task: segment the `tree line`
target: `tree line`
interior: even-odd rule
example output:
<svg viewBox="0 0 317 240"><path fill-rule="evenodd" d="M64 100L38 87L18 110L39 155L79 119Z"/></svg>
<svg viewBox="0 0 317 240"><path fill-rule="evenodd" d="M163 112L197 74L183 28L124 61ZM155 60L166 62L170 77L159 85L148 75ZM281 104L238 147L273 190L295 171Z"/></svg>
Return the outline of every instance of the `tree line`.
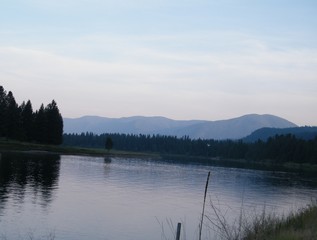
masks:
<svg viewBox="0 0 317 240"><path fill-rule="evenodd" d="M45 107L41 104L40 108L33 113L32 102L29 99L27 102L23 101L21 105L17 104L13 94L10 90L7 94L4 88L0 85L0 138L10 139L23 141L57 145L62 143L63 137L63 120L59 110L57 104L54 100Z"/></svg>
<svg viewBox="0 0 317 240"><path fill-rule="evenodd" d="M271 161L275 163L293 162L300 163L312 163L317 164L317 137L310 140L305 140L297 138L293 135L289 134L283 135L276 135L270 138L266 141L259 140L251 143L240 140L213 140L191 139L187 136L180 138L172 136L133 134L99 134L87 133L77 134L63 134L63 144L67 146L89 147L96 148L105 148L105 141L110 138L112 139L113 149L117 150L141 152L152 152L164 154L175 154L191 156L198 156L211 158L230 159L244 159L252 161Z"/></svg>

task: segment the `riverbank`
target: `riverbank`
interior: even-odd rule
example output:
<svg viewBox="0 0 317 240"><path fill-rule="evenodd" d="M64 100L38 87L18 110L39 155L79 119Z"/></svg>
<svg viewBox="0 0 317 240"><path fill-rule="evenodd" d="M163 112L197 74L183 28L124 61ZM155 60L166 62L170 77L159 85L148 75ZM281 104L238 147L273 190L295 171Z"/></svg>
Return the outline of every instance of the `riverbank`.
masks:
<svg viewBox="0 0 317 240"><path fill-rule="evenodd" d="M301 164L292 162L286 162L281 164L277 164L270 160L262 161L257 161L242 159L233 159L215 158L196 156L181 155L161 154L160 156L164 159L171 160L180 163L184 162L204 164L209 164L214 166L225 167L229 167L249 169L259 170L276 171L294 172L305 173L312 176L316 176L317 172L317 165L313 164L305 163Z"/></svg>
<svg viewBox="0 0 317 240"><path fill-rule="evenodd" d="M283 240L304 240L317 239L317 207L316 202L302 209L295 213L293 213L286 217L280 219L275 217L269 216L258 216L244 229L245 233L244 237L241 239L250 240L258 239Z"/></svg>
<svg viewBox="0 0 317 240"><path fill-rule="evenodd" d="M278 217L272 214L267 215L264 209L260 215L253 216L249 219L242 213L238 220L234 222L234 225L229 225L224 215L219 212L218 208L214 208L217 217L214 219L206 216L207 220L210 220L215 227L218 239L225 240L293 240L310 240L317 239L317 208L316 201L306 207L298 210L297 212L290 213L288 216Z"/></svg>
<svg viewBox="0 0 317 240"><path fill-rule="evenodd" d="M132 152L118 151L114 150L108 151L104 149L92 148L68 147L49 145L31 143L23 142L8 140L0 140L0 152L18 152L41 153L50 153L54 154L73 155L89 155L94 156L113 157L117 157L140 158L160 158L159 154L144 153Z"/></svg>
<svg viewBox="0 0 317 240"><path fill-rule="evenodd" d="M40 144L0 139L0 152L14 151L36 153L52 153L68 155L85 155L109 157L136 158L147 158L173 161L179 163L206 164L210 164L215 166L240 168L275 171L285 171L306 173L313 176L317 173L317 165L306 163L300 164L291 162L287 162L282 164L277 164L269 160L263 161L253 161L242 159L228 159L214 158L198 156L178 155L154 153L142 152L132 152L112 150L108 152L106 149L96 148L71 147Z"/></svg>

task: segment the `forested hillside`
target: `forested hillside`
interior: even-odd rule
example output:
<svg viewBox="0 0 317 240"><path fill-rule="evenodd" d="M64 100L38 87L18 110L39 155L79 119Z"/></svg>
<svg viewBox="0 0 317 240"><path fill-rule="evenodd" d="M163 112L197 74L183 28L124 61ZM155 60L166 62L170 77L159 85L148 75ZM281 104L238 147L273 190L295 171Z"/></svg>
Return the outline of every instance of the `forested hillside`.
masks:
<svg viewBox="0 0 317 240"><path fill-rule="evenodd" d="M236 141L230 140L211 140L191 139L187 137L179 138L170 136L154 135L113 134L104 134L98 135L91 133L84 133L80 134L64 134L64 140L63 144L66 146L77 146L84 147L105 148L105 142L107 138L111 138L113 143L113 149L120 150L142 152L154 152L164 154L177 154L191 156L199 156L211 158L244 159L254 161L269 161L275 163L295 162L298 163L312 163L317 164L317 138L310 140L299 139L292 135L278 135L271 137L266 141L259 141L252 143L247 143L240 140Z"/></svg>
<svg viewBox="0 0 317 240"><path fill-rule="evenodd" d="M308 140L314 139L317 135L317 127L313 127L305 126L304 127L284 128L262 128L255 131L251 134L243 139L243 141L250 142L254 142L259 140L266 141L270 138L268 137L273 137L276 135L285 135L289 134L293 135L297 138L301 139Z"/></svg>
<svg viewBox="0 0 317 240"><path fill-rule="evenodd" d="M63 119L60 113L57 105L54 100L45 107L41 105L40 109L33 112L32 104L30 100L19 105L16 102L13 94L10 90L7 94L4 88L0 85L0 138L5 139L10 139L24 141L58 145L62 143L63 135Z"/></svg>

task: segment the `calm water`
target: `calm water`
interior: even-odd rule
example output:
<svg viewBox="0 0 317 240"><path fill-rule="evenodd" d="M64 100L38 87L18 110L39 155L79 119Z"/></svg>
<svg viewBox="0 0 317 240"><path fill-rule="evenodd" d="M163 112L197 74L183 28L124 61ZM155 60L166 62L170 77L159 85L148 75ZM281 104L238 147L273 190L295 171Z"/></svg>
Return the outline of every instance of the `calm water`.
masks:
<svg viewBox="0 0 317 240"><path fill-rule="evenodd" d="M116 158L108 159L91 157L44 155L26 154L22 155L2 154L0 162L0 239L53 239L71 240L75 239L144 240L173 239L174 229L178 221L183 223L182 239L197 239L198 233L198 225L202 207L204 189L208 171L212 171L208 191L207 215L213 217L210 201L225 214L228 221L233 221L239 216L242 205L246 215L262 212L264 207L266 212L273 212L277 214L288 213L306 205L317 197L317 187L316 182L291 173L261 171L218 167L202 165L179 164L139 159L122 159ZM210 224L207 220L203 231L204 239L213 234Z"/></svg>

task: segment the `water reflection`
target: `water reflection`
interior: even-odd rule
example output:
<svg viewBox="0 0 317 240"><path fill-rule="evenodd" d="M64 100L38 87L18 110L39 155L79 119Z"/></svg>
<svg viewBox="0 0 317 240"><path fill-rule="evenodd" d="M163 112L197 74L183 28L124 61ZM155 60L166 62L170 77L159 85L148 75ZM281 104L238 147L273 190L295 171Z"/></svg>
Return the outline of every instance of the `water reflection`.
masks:
<svg viewBox="0 0 317 240"><path fill-rule="evenodd" d="M33 202L37 203L39 202L43 207L47 207L52 200L54 191L57 187L59 175L60 163L60 156L53 154L34 154L2 153L0 160L0 212L4 208L6 203L10 200L19 205L23 203L26 195L26 193L32 196Z"/></svg>
<svg viewBox="0 0 317 240"><path fill-rule="evenodd" d="M111 163L112 161L111 157L104 157L104 163L107 164Z"/></svg>
<svg viewBox="0 0 317 240"><path fill-rule="evenodd" d="M159 223L169 219L174 223L184 222L187 239L197 239L197 228L201 213L202 201L207 174L211 170L211 177L208 190L208 201L206 207L206 214L213 214L210 207L209 200L219 204L219 208L233 221L241 214L242 204L246 214L255 212L260 209L259 214L265 205L267 212L286 213L304 206L317 196L317 189L307 180L303 185L303 177L298 174L282 172L274 172L214 166L203 164L176 164L172 161L162 161L147 159L132 159L77 156L32 155L3 155L0 161L0 240L3 228L8 239L22 239L17 233L25 234L31 229L37 229L36 236L46 235L53 229L57 239L67 240L72 239L82 240L89 239L103 240L108 239L116 240L147 239L160 240L162 231ZM207 228L203 235L211 236Z"/></svg>

